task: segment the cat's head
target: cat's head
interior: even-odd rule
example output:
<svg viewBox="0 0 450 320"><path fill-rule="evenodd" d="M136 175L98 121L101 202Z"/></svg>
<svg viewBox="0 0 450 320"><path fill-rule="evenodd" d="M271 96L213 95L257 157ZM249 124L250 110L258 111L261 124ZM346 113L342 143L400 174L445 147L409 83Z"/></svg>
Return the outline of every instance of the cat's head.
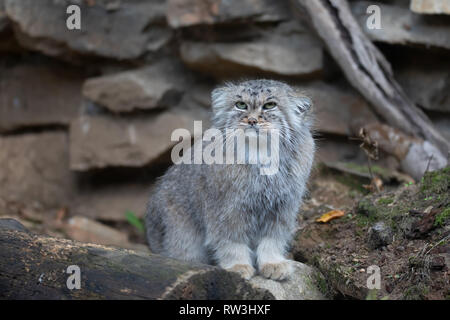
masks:
<svg viewBox="0 0 450 320"><path fill-rule="evenodd" d="M229 83L212 91L212 96L213 122L215 127L221 130L228 129L232 129L255 130L256 132L269 131L277 128L283 137L288 138L292 135L305 129L310 129L311 125L311 121L310 112L312 105L311 99L300 93L290 86L282 82L262 79L263 80L253 80L236 83Z"/></svg>

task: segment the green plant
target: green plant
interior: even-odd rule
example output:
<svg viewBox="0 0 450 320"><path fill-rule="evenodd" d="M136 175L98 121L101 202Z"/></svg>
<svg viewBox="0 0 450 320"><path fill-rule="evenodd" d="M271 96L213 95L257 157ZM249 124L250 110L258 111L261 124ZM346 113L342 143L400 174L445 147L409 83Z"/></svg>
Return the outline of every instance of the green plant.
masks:
<svg viewBox="0 0 450 320"><path fill-rule="evenodd" d="M385 197L387 198L381 198L378 200L378 204L385 205L387 205L393 203L394 199L390 197Z"/></svg>
<svg viewBox="0 0 450 320"><path fill-rule="evenodd" d="M450 217L450 207L445 209L442 212L437 215L436 215L435 219L434 226L439 227L440 227L444 226L446 222Z"/></svg>
<svg viewBox="0 0 450 320"><path fill-rule="evenodd" d="M144 225L140 218L137 217L133 212L129 211L128 210L125 214L127 221L132 225L137 228L139 232L144 233L145 229Z"/></svg>

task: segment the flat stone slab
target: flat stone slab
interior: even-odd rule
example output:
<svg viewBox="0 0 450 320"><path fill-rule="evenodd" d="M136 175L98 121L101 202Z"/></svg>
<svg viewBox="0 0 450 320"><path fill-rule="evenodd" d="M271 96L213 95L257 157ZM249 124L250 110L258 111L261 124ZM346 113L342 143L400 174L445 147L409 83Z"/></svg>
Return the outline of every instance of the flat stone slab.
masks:
<svg viewBox="0 0 450 320"><path fill-rule="evenodd" d="M376 122L378 121L375 115L371 110L368 104L362 96L350 87L341 87L320 81L315 81L298 87L307 95L312 98L316 117L315 127L319 132L347 136L354 134L358 130L358 126L371 122Z"/></svg>
<svg viewBox="0 0 450 320"><path fill-rule="evenodd" d="M6 13L9 18L16 26L15 31L20 43L27 48L39 51L52 56L59 56L75 52L88 55L93 55L117 59L134 59L144 54L147 50L150 43L160 42L170 36L170 31L165 25L165 1L159 0L135 1L120 1L115 4L110 1L100 0L89 3L85 1L78 1L82 14L81 30L69 30L66 25L67 18L66 9L74 1L64 0L55 1L51 0L4 0Z"/></svg>
<svg viewBox="0 0 450 320"><path fill-rule="evenodd" d="M236 22L273 22L287 19L290 15L288 3L282 1L262 0L229 0L225 1L217 0L168 0L167 18L169 25L173 28L190 27L188 26L203 25Z"/></svg>
<svg viewBox="0 0 450 320"><path fill-rule="evenodd" d="M11 202L27 204L27 205L48 208L60 208L66 206L70 198L72 185L72 178L68 167L69 161L67 138L67 134L63 132L47 132L49 133L31 134L24 134L17 136L8 136L0 137L0 186L0 199Z"/></svg>
<svg viewBox="0 0 450 320"><path fill-rule="evenodd" d="M449 94L450 90L450 63L440 63L432 64L428 62L422 63L424 64L408 65L395 72L396 77L408 96L419 106L427 110L450 113L450 98Z"/></svg>
<svg viewBox="0 0 450 320"><path fill-rule="evenodd" d="M168 111L155 115L128 117L96 116L83 116L73 121L70 127L70 169L78 171L111 167L142 167L150 164L169 150L176 142L171 141L172 132L179 128L189 129L192 133L194 120L204 120L190 113Z"/></svg>
<svg viewBox="0 0 450 320"><path fill-rule="evenodd" d="M181 58L186 65L195 70L221 78L240 76L244 74L258 76L264 76L276 75L297 77L308 76L321 71L323 66L323 50L319 41L303 26L297 22L293 21L281 24L273 30L263 31L261 38L242 42L218 42L212 43L188 41L182 42L180 50Z"/></svg>
<svg viewBox="0 0 450 320"><path fill-rule="evenodd" d="M117 183L112 185L90 189L86 189L78 190L71 207L71 214L104 221L126 221L126 212L132 212L138 217L142 217L145 213L148 200L151 193L151 183L146 184L125 183L119 184Z"/></svg>
<svg viewBox="0 0 450 320"><path fill-rule="evenodd" d="M72 119L76 117L79 111L82 99L81 92L81 88L84 78L82 73L78 72L73 68L66 68L56 64L22 64L9 68L0 69L0 133L23 128L50 125L68 125Z"/></svg>
<svg viewBox="0 0 450 320"><path fill-rule="evenodd" d="M434 47L450 49L450 22L440 19L441 23L431 23L422 16L414 13L407 8L391 5L387 5L377 2L369 1L356 1L351 3L352 10L363 30L373 41L385 42L385 43L405 45L420 45L428 47ZM369 16L366 12L368 6L375 5L380 6L381 25L381 29L367 29L367 20Z"/></svg>
<svg viewBox="0 0 450 320"><path fill-rule="evenodd" d="M129 112L138 109L151 109L159 107L166 107L172 105L176 105L179 101L186 85L186 77L183 72L179 67L177 63L171 62L165 62L134 70L88 79L83 86L83 95L87 98L105 107L114 112Z"/></svg>

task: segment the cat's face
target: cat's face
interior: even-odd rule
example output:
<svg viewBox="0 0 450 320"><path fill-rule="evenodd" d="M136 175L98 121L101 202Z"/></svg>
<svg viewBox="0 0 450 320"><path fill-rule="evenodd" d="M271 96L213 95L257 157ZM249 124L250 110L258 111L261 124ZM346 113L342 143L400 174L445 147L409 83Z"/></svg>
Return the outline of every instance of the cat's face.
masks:
<svg viewBox="0 0 450 320"><path fill-rule="evenodd" d="M274 80L252 80L234 84L228 84L224 87L215 89L212 93L213 109L214 115L213 120L215 127L222 129L234 129L253 130L256 132L263 132L275 129L279 130L282 135L289 135L298 130L303 126L309 126L305 116L311 105L311 100L307 97L298 93L288 85Z"/></svg>

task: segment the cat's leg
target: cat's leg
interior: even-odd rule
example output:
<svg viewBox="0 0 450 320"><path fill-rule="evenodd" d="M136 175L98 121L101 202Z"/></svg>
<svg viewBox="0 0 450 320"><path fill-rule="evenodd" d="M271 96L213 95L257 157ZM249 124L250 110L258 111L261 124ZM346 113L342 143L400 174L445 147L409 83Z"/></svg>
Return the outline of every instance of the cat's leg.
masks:
<svg viewBox="0 0 450 320"><path fill-rule="evenodd" d="M293 270L291 261L285 258L285 250L287 243L287 239L284 237L263 237L258 244L256 252L258 269L261 275L267 278L277 280L283 280L289 277Z"/></svg>
<svg viewBox="0 0 450 320"><path fill-rule="evenodd" d="M282 280L288 278L293 271L292 261L286 258L287 250L289 244L295 231L297 223L297 213L300 206L297 201L292 201L289 206L286 206L275 215L270 215L264 220L259 240L256 247L256 261L259 273L266 278L277 280Z"/></svg>
<svg viewBox="0 0 450 320"><path fill-rule="evenodd" d="M229 271L235 272L239 273L242 277L246 279L250 279L254 275L255 271L252 265L252 251L246 244L227 240L228 241L221 241L216 243L214 247L215 257L219 266Z"/></svg>
<svg viewBox="0 0 450 320"><path fill-rule="evenodd" d="M242 212L236 211L233 205L228 206L223 202L216 202L210 201L205 207L205 244L213 255L215 264L224 269L239 273L244 279L249 279L254 275L255 270L253 266L254 254L250 248L249 227L251 223L243 218ZM216 194L220 194L218 189Z"/></svg>
<svg viewBox="0 0 450 320"><path fill-rule="evenodd" d="M206 248L204 245L204 240L198 234L186 232L186 229L182 232L175 232L171 235L166 235L164 243L165 251L169 257L176 259L193 262L208 264L210 263Z"/></svg>
<svg viewBox="0 0 450 320"><path fill-rule="evenodd" d="M164 253L168 256L176 259L200 263L209 264L210 262L206 246L204 244L204 232L195 225L194 221L188 219L184 216L168 211L165 217L165 224L163 241Z"/></svg>

